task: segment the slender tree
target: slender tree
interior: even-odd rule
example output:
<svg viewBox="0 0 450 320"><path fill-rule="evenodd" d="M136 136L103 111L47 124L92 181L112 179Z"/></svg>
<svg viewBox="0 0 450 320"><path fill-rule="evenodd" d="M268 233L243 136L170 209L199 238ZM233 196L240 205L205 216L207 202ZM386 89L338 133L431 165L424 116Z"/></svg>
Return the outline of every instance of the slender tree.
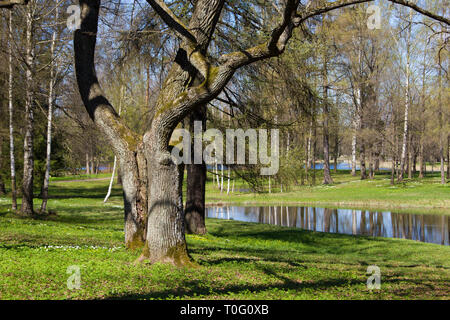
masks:
<svg viewBox="0 0 450 320"><path fill-rule="evenodd" d="M26 82L25 119L26 123L25 127L24 150L24 162L23 171L22 192L23 196L22 198L21 213L24 215L31 215L34 213L33 206L33 190L34 168L33 142L34 138L34 85L35 43L34 37L35 25L35 18L36 4L35 0L30 0L30 2L26 8L26 42L25 46L26 78Z"/></svg>
<svg viewBox="0 0 450 320"><path fill-rule="evenodd" d="M14 111L13 96L13 64L12 41L13 28L12 25L12 8L9 12L9 31L8 60L8 91L9 125L10 158L11 185L12 209L13 211L17 210L17 197L15 156L14 151L15 147L14 140L14 128L13 115Z"/></svg>
<svg viewBox="0 0 450 320"><path fill-rule="evenodd" d="M52 38L50 48L50 75L49 84L48 103L47 126L47 135L46 158L45 171L43 188L42 189L42 201L40 211L42 213L46 211L48 199L48 193L50 176L51 158L52 130L53 113L54 97L54 89L56 81L56 74L55 70L57 66L55 62L55 49L57 33L56 28L52 34ZM58 21L59 13L58 3L56 1L55 6L55 25Z"/></svg>

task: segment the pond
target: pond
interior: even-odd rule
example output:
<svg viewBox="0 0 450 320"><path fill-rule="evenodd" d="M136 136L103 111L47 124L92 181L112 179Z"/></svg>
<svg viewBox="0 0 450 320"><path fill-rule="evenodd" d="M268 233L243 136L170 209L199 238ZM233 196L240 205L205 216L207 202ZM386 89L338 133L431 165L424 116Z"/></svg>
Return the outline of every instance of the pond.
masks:
<svg viewBox="0 0 450 320"><path fill-rule="evenodd" d="M444 245L449 245L450 219L447 215L398 213L388 212L376 212L363 210L322 208L314 207L270 206L251 207L243 206L213 206L206 209L207 217L214 218L269 224L288 227L293 227L321 232L339 233L353 235L362 235L378 237L400 238Z"/></svg>

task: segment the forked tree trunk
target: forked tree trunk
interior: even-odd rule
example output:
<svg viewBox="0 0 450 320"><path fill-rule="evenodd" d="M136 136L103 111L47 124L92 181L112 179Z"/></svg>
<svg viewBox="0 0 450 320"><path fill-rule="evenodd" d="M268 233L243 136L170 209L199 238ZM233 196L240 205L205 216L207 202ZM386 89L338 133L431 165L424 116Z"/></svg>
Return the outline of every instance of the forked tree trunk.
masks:
<svg viewBox="0 0 450 320"><path fill-rule="evenodd" d="M23 177L22 188L22 198L21 213L28 216L33 215L33 189L34 167L33 145L34 133L34 112L33 108L34 94L34 30L34 20L35 4L34 0L31 0L26 9L26 56L25 58L27 63L26 70L26 90L25 113L25 122L24 155Z"/></svg>
<svg viewBox="0 0 450 320"><path fill-rule="evenodd" d="M191 137L191 164L186 164L187 172L187 181L186 204L185 214L186 232L192 234L206 234L205 215L205 197L206 175L206 165L203 161L202 164L194 164L194 153L198 152L202 152L202 150L195 150L194 147L194 121L201 121L203 131L206 130L206 106L202 106L197 110L193 111L189 118L189 126Z"/></svg>
<svg viewBox="0 0 450 320"><path fill-rule="evenodd" d="M151 263L158 262L170 263L177 266L190 265L191 261L188 255L185 237L185 219L182 200L182 172L169 151L168 144L172 133L178 123L194 110L198 110L204 104L217 96L233 74L226 72L222 75L210 75L209 67L199 64L204 79L199 81L197 71L190 70L193 62L203 64L202 57L205 53L210 41L224 3L222 0L200 0L195 3L194 11L188 27L193 33L196 39L197 53L188 53L191 48L188 40L183 41L168 76L166 83L161 92L156 103L156 114L150 130L144 135L145 153L148 165L149 187L148 229L145 247L139 261L147 260ZM203 86L213 82L216 76L220 79L221 85L215 88L207 87L205 91ZM202 83L194 91L190 91L191 96L186 91L186 84L196 85ZM157 9L162 9L153 1L148 2ZM205 101L198 98L205 95Z"/></svg>

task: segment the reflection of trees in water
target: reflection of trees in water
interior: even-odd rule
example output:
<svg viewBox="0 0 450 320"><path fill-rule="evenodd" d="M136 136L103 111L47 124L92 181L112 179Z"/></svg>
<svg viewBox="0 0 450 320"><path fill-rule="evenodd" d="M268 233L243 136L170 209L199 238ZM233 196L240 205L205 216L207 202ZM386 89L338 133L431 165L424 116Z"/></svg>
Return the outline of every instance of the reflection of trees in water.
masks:
<svg viewBox="0 0 450 320"><path fill-rule="evenodd" d="M441 220L441 244L444 244L445 242L445 224L446 226L445 219L447 217L443 216L441 218L442 222Z"/></svg>
<svg viewBox="0 0 450 320"><path fill-rule="evenodd" d="M323 217L323 221L324 231L326 232L330 232L330 226L332 210L328 208L325 208L324 211Z"/></svg>
<svg viewBox="0 0 450 320"><path fill-rule="evenodd" d="M296 227L308 230L353 234L358 234L379 237L388 237L409 239L448 245L450 238L449 216L404 214L406 213L378 212L334 209L328 208L275 206L261 207L252 207L216 206L208 209L208 216L223 219L233 219L291 227Z"/></svg>

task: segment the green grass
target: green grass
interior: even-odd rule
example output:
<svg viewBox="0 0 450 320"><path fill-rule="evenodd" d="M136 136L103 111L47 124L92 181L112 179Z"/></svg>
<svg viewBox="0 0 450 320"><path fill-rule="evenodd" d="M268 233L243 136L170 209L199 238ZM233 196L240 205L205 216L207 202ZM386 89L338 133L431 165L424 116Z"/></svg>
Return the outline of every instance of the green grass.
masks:
<svg viewBox="0 0 450 320"><path fill-rule="evenodd" d="M302 186L293 186L281 193L278 185L269 195L267 188L264 193L239 192L239 189L246 189L250 188L241 180L237 180L235 186L236 192L227 195L226 177L222 194L212 179L212 175L208 175L209 179L207 186L206 200L208 204L223 203L246 205L269 204L314 205L325 207L354 208L380 210L393 210L397 212L450 214L450 182L444 185L440 184L440 178L438 174L430 175L423 179L406 179L401 183L396 183L394 186L390 185L390 176L386 174L382 175L376 175L374 179L361 180L357 177L353 177L346 171L331 175L335 183L330 185ZM321 182L322 177L318 174L317 183Z"/></svg>
<svg viewBox="0 0 450 320"><path fill-rule="evenodd" d="M53 182L62 181L75 180L94 179L109 178L111 177L111 173L100 173L98 174L89 174L91 175L83 174L76 175L60 176L50 177L50 181Z"/></svg>
<svg viewBox="0 0 450 320"><path fill-rule="evenodd" d="M108 181L64 182L51 185L49 207L58 214L43 220L22 219L9 212L10 198L0 198L0 299L263 299L450 299L450 247L405 240L320 233L274 226L212 219L207 220L208 235L204 236L187 236L189 251L200 267L193 269L178 269L165 265L134 265L140 251L126 251L123 246L123 207L120 188L115 185L110 203L102 204ZM381 270L381 290L366 289L366 270L369 265L377 265ZM66 285L69 276L66 272L70 265L78 265L81 270L81 289L69 290Z"/></svg>

